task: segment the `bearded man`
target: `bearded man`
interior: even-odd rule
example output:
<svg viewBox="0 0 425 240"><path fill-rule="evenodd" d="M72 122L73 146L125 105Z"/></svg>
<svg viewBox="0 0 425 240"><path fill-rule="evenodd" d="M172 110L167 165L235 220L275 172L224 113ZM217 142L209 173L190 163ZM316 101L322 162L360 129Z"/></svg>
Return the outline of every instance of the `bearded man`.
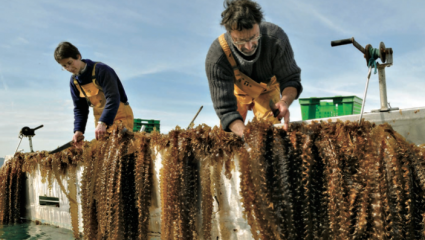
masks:
<svg viewBox="0 0 425 240"><path fill-rule="evenodd" d="M289 107L294 100L298 98L302 90L300 75L301 69L297 66L292 48L287 35L280 27L272 23L263 21L263 14L258 3L250 0L228 0L225 4L225 10L221 13L222 18L221 25L226 28L226 32L213 42L207 55L205 65L211 96L215 110L225 131L230 131L242 137L245 126L244 124L248 110L253 110L255 117L277 123L284 119L284 130L288 129L289 119ZM272 111L276 109L280 111Z"/></svg>

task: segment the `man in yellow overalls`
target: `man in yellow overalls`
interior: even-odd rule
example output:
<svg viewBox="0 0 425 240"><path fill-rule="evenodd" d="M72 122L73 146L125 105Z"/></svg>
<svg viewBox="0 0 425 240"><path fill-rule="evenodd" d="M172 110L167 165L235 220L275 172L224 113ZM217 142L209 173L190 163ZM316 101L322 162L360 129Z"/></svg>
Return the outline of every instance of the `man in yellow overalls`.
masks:
<svg viewBox="0 0 425 240"><path fill-rule="evenodd" d="M55 50L54 55L55 60L65 69L73 74L70 79L70 84L71 94L74 104L74 134L73 139L75 146L80 147L82 146L83 141L77 139L83 139L89 111L89 107L92 107L95 119L95 137L97 139L106 133L107 127L115 123L121 123L129 130L133 131L133 113L121 82L114 70L107 65L99 62L94 62L88 59L83 59L79 51L75 46L68 42L61 42Z"/></svg>
<svg viewBox="0 0 425 240"><path fill-rule="evenodd" d="M260 7L256 2L249 0L227 0L225 9L222 13L222 25L228 30L212 43L206 58L206 69L212 101L217 114L225 131L231 131L240 136L243 136L244 124L248 110L253 110L256 118L269 120L274 123L279 123L282 118L284 119L284 129L288 130L289 118L289 105L300 95L302 88L300 77L301 70L297 65L294 59L294 55L288 38L284 31L277 25L263 21L263 15ZM271 101L273 106L281 112L274 118L270 105Z"/></svg>

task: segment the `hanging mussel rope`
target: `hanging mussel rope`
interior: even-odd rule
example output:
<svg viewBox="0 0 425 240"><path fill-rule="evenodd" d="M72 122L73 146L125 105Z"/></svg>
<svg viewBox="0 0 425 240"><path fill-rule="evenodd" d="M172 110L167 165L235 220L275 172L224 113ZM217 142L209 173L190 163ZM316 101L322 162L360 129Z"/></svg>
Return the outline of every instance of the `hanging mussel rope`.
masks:
<svg viewBox="0 0 425 240"><path fill-rule="evenodd" d="M245 129L245 142L234 135L204 125L188 130L177 128L166 135L139 133L123 134L120 128L115 127L110 136L98 141L86 142L82 150L72 148L53 155L42 152L24 154L19 153L0 169L0 224L20 222L24 178L24 173L34 173L36 169L40 170L43 182L48 182L50 189L55 179L70 202L71 221L75 237L79 238L77 196L76 191L77 177L76 168L84 166L80 188L85 239L148 239L148 233L153 182L154 165L160 164L161 239L211 239L214 199L220 192L222 177L231 178L237 159L240 173L240 193L244 216L251 228L252 238L257 239L419 239L425 236L424 226L425 222L425 149L408 143L387 124L376 126L368 122L360 124L349 122L325 122L309 124L292 124L288 132L264 122L254 121ZM227 232L225 224L218 222L218 232Z"/></svg>

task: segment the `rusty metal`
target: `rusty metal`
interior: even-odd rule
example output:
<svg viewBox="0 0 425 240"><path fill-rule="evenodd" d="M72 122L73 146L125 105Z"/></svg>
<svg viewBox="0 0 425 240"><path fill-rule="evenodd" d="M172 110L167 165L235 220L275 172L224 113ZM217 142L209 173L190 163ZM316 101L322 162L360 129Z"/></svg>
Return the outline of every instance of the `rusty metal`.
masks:
<svg viewBox="0 0 425 240"><path fill-rule="evenodd" d="M193 128L192 127L192 125L195 120L200 112L203 108L203 107L202 105L190 123L187 129Z"/></svg>
<svg viewBox="0 0 425 240"><path fill-rule="evenodd" d="M386 48L385 51L386 59L386 63L391 64L387 67L390 67L393 63L393 52L392 48Z"/></svg>
<svg viewBox="0 0 425 240"><path fill-rule="evenodd" d="M371 58L370 53L370 49L373 48L371 44L367 44L365 47L365 52L364 56L366 60L366 65L368 66L370 58Z"/></svg>
<svg viewBox="0 0 425 240"><path fill-rule="evenodd" d="M332 47L337 46L348 44L352 43L358 50L364 54L365 54L365 50L359 43L355 41L354 37L351 37L353 38L339 40L331 41L331 45Z"/></svg>
<svg viewBox="0 0 425 240"><path fill-rule="evenodd" d="M386 62L386 51L385 44L382 42L381 42L379 47L380 53L380 58L383 64L384 63Z"/></svg>
<svg viewBox="0 0 425 240"><path fill-rule="evenodd" d="M365 50L359 43L355 41L354 37L352 37L352 42L355 47L361 52L364 54L365 54Z"/></svg>

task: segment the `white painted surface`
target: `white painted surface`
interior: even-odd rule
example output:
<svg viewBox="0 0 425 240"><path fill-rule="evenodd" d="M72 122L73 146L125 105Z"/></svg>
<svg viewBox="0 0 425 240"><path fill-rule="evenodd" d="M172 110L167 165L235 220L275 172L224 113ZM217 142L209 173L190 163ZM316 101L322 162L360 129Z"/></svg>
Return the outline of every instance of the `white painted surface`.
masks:
<svg viewBox="0 0 425 240"><path fill-rule="evenodd" d="M245 240L253 239L251 233L251 229L247 221L243 217L243 210L240 193L240 181L239 162L239 157L234 158L235 168L232 172L232 179L227 179L224 174L225 169L222 170L221 175L220 190L215 192L218 202L214 199L213 204L212 238L212 239Z"/></svg>
<svg viewBox="0 0 425 240"><path fill-rule="evenodd" d="M3 165L7 163L7 161L8 161L13 158L13 155L6 155L4 161Z"/></svg>
<svg viewBox="0 0 425 240"><path fill-rule="evenodd" d="M32 175L27 173L26 188L26 211L25 218L33 221L38 220L43 223L49 224L69 229L72 229L70 212L69 207L69 201L66 195L62 191L58 183L54 177L52 183L52 188L49 189L47 178L45 183L42 183L42 179L39 168L38 166L36 170ZM39 196L55 197L59 198L59 207L53 206L39 205ZM82 232L81 204L79 183L77 186L77 201L79 206L78 210L79 214L79 231ZM77 167L77 180L80 184L82 173L82 167ZM66 190L67 188L67 176L61 181Z"/></svg>
<svg viewBox="0 0 425 240"><path fill-rule="evenodd" d="M425 144L425 107L418 108L413 108L390 111L391 112L367 112L363 114L363 119L367 121L373 122L377 124L382 124L386 122L392 126L394 130L406 138L407 141L416 144L416 145ZM333 122L340 120L344 122L348 120L351 121L358 121L360 116L359 114L355 115L351 115L328 118L316 119L304 121L299 121L295 123L305 122L306 123L310 123L313 121L326 121L329 119ZM274 126L282 126L282 124L277 124Z"/></svg>

